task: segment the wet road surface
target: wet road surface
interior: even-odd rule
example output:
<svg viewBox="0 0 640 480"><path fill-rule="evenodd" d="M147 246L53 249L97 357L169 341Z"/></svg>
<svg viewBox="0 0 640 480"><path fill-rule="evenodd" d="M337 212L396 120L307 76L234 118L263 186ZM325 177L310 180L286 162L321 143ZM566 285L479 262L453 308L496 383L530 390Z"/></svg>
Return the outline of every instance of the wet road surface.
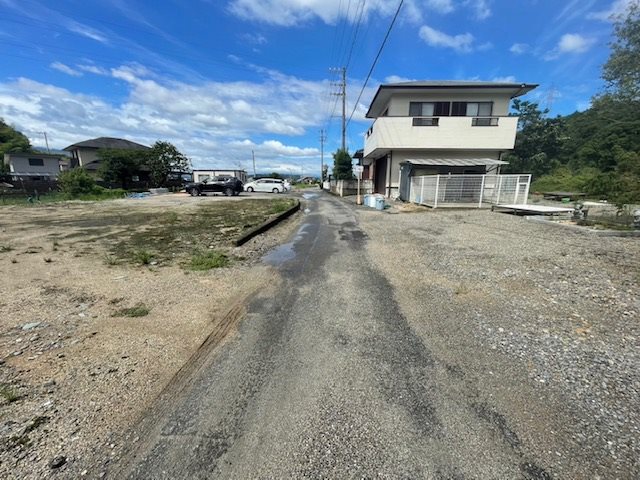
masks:
<svg viewBox="0 0 640 480"><path fill-rule="evenodd" d="M523 454L518 437L500 415L472 399L460 399L454 386L442 390L433 379L437 362L401 314L390 284L368 260L365 249L366 235L359 227L351 207L325 194L306 199L309 211L293 239L265 257L281 278L273 290L257 294L252 300L237 335L203 362L188 385L164 407L163 415L154 419L154 425L129 453L111 477L167 479L247 478L510 478L543 479L552 477Z"/></svg>

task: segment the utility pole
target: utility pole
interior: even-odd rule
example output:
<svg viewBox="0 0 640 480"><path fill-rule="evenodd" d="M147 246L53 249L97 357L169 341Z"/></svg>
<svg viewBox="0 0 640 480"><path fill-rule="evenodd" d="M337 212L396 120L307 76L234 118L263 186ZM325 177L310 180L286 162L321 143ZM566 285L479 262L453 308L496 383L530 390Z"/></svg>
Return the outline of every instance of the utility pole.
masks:
<svg viewBox="0 0 640 480"><path fill-rule="evenodd" d="M324 129L321 129L320 133L321 155L321 177L320 175L321 180L320 189L323 189L324 176L324 144L326 140L326 134Z"/></svg>
<svg viewBox="0 0 640 480"><path fill-rule="evenodd" d="M256 177L256 171L255 154L253 149L252 151L253 168L254 178Z"/></svg>
<svg viewBox="0 0 640 480"><path fill-rule="evenodd" d="M340 91L337 93L333 93L333 95L340 96L342 97L342 137L341 146L343 151L346 151L346 67L342 67L337 69L332 69L332 71L337 72L341 72L341 79L340 83L334 85L339 87Z"/></svg>
<svg viewBox="0 0 640 480"><path fill-rule="evenodd" d="M48 154L50 154L50 151L48 141L47 134L46 132L42 132L44 136L47 150Z"/></svg>

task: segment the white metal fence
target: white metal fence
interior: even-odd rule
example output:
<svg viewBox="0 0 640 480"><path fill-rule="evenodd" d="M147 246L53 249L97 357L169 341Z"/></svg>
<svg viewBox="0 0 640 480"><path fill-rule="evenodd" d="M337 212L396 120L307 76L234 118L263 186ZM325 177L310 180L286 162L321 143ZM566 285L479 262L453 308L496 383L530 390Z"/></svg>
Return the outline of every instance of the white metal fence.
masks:
<svg viewBox="0 0 640 480"><path fill-rule="evenodd" d="M486 207L497 204L527 204L531 175L464 175L432 175L411 177L410 202L417 203L433 207L446 206L452 207L459 206L479 208Z"/></svg>

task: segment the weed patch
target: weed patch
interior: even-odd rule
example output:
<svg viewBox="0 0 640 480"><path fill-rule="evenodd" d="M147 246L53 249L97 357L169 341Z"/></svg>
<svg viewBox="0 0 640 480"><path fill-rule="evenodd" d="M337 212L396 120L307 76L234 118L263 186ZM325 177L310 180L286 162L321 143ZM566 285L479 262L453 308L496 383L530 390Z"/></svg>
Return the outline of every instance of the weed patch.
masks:
<svg viewBox="0 0 640 480"><path fill-rule="evenodd" d="M200 252L193 254L189 266L190 270L201 271L205 271L217 268L222 268L228 266L230 263L230 259L226 254L215 251L208 251L204 252Z"/></svg>
<svg viewBox="0 0 640 480"><path fill-rule="evenodd" d="M124 308L117 311L112 314L113 317L142 317L147 315L150 313L150 309L143 304L139 304L135 306L130 308Z"/></svg>
<svg viewBox="0 0 640 480"><path fill-rule="evenodd" d="M5 398L3 399L9 403L15 402L20 399L21 395L15 390L6 384L0 384L0 397Z"/></svg>
<svg viewBox="0 0 640 480"><path fill-rule="evenodd" d="M271 214L276 214L281 213L285 211L294 206L295 201L291 199L280 199L278 200L274 200L271 205L269 212Z"/></svg>
<svg viewBox="0 0 640 480"><path fill-rule="evenodd" d="M13 250L13 247L9 245L0 245L0 253L2 253L9 252Z"/></svg>
<svg viewBox="0 0 640 480"><path fill-rule="evenodd" d="M154 257L152 253L146 250L138 250L133 253L133 258L134 262L139 264L142 265L146 265L150 264Z"/></svg>
<svg viewBox="0 0 640 480"><path fill-rule="evenodd" d="M119 264L119 260L116 256L107 254L104 257L104 261L106 265L114 266Z"/></svg>

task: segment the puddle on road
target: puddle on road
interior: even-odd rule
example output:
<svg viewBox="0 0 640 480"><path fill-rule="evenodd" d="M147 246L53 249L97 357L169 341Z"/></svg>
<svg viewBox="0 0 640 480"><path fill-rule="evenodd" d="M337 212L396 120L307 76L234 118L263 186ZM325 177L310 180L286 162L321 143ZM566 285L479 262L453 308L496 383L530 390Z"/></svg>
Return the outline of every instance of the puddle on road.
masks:
<svg viewBox="0 0 640 480"><path fill-rule="evenodd" d="M278 266L289 261L294 259L296 255L295 249L295 245L302 240L310 233L307 230L309 226L308 224L303 224L299 229L292 241L288 243L279 246L262 257L263 262L273 266Z"/></svg>
<svg viewBox="0 0 640 480"><path fill-rule="evenodd" d="M270 265L274 266L278 266L284 263L293 259L296 255L294 249L294 242L291 243L283 244L262 257L262 261Z"/></svg>
<svg viewBox="0 0 640 480"><path fill-rule="evenodd" d="M308 199L313 199L318 197L318 194L314 193L303 193L303 198Z"/></svg>

